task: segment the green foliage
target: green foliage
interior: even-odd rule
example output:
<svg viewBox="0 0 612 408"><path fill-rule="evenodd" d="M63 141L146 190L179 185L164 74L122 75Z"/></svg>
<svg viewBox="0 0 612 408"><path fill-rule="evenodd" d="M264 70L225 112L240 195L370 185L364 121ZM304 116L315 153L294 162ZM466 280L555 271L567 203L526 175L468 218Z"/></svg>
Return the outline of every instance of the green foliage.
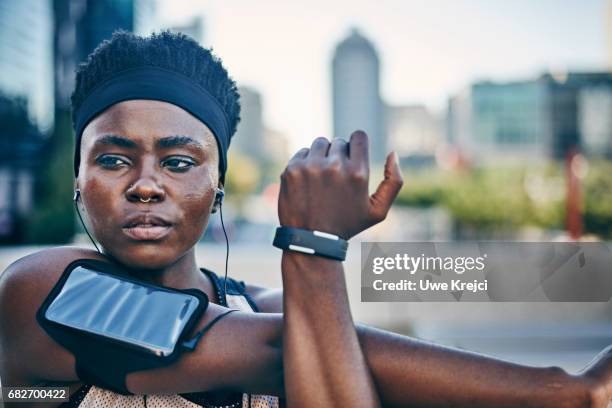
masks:
<svg viewBox="0 0 612 408"><path fill-rule="evenodd" d="M511 229L524 226L534 226L546 229L563 229L565 222L566 185L564 163L552 163L547 165L525 167L483 168L460 172L450 172L439 170L431 170L404 174L405 184L397 200L398 205L421 207L441 206L447 209L458 225L483 230L498 228L507 228ZM584 232L595 234L604 238L612 238L612 162L590 162L588 174L582 182Z"/></svg>

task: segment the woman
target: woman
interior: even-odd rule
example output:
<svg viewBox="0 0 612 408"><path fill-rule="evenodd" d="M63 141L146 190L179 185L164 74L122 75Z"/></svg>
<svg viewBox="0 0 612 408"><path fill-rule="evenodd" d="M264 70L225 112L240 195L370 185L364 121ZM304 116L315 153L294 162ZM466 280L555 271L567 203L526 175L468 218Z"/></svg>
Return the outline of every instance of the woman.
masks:
<svg viewBox="0 0 612 408"><path fill-rule="evenodd" d="M104 254L77 248L55 248L32 254L10 265L0 279L0 375L4 386L71 384L73 406L210 406L213 400L224 406L278 406L277 396L286 398L288 406L377 406L420 406L509 407L522 406L559 407L606 406L612 394L612 362L606 349L579 375L570 375L558 368L532 368L434 345L371 328L354 325L349 310L341 261L285 250L281 262L284 296L280 292L229 281L233 296L225 296L222 278L197 266L193 248L207 226L209 214L221 205L227 148L238 121L239 109L235 85L217 59L185 36L164 33L145 39L121 32L100 46L79 70L73 101L76 135L75 166L77 199ZM175 288L199 288L213 301L198 328L225 312L225 304L245 311L230 314L205 335L196 349L169 367L130 373L124 381L132 395L124 396L84 382L77 374L74 356L46 335L36 322L35 312L68 264L83 257L114 262L144 281ZM355 132L348 142L316 138L309 149L298 150L281 176L279 219L281 226L323 231L347 239L383 220L402 183L396 155L387 156L384 180L372 196L368 195L368 140L364 132ZM94 376L97 367L87 367Z"/></svg>

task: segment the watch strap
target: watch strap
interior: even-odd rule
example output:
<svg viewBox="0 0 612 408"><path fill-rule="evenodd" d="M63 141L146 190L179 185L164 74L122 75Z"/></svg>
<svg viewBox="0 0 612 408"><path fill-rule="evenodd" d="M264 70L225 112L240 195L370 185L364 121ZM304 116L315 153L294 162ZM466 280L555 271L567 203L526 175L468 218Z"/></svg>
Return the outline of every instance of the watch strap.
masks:
<svg viewBox="0 0 612 408"><path fill-rule="evenodd" d="M348 242L337 235L316 230L310 230L298 228L281 226L277 228L273 243L274 246L284 250L289 250L328 258L343 261L345 260L348 246Z"/></svg>

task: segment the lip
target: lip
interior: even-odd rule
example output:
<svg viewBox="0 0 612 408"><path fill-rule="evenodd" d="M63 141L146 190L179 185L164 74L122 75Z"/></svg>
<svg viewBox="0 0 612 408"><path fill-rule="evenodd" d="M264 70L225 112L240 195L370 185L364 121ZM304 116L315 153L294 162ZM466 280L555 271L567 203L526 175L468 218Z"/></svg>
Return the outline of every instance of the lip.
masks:
<svg viewBox="0 0 612 408"><path fill-rule="evenodd" d="M170 226L153 226L149 224L147 225L140 225L133 227L123 228L123 232L132 239L140 241L150 241L159 240L165 237L170 231L172 227Z"/></svg>
<svg viewBox="0 0 612 408"><path fill-rule="evenodd" d="M150 241L159 240L165 237L172 229L172 223L161 216L149 213L140 213L128 217L121 230L129 237L135 240L142 241Z"/></svg>
<svg viewBox="0 0 612 408"><path fill-rule="evenodd" d="M150 213L137 213L128 217L123 225L123 228L130 228L135 227L140 225L163 226L170 226L172 223L161 216L156 214Z"/></svg>

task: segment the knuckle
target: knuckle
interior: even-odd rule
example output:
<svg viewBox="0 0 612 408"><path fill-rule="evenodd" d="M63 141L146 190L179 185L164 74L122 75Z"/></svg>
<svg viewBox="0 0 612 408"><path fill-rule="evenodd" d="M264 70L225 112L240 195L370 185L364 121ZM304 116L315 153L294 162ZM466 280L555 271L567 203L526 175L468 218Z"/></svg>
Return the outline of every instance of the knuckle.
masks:
<svg viewBox="0 0 612 408"><path fill-rule="evenodd" d="M325 174L337 174L341 173L342 169L342 164L340 160L336 159L331 159L326 165L324 171Z"/></svg>
<svg viewBox="0 0 612 408"><path fill-rule="evenodd" d="M281 173L281 178L289 180L294 179L298 177L301 171L301 166L300 166L294 164L286 167L282 174Z"/></svg>
<svg viewBox="0 0 612 408"><path fill-rule="evenodd" d="M350 172L350 179L352 182L361 183L367 182L367 173L365 170L361 169L357 169Z"/></svg>
<svg viewBox="0 0 612 408"><path fill-rule="evenodd" d="M322 172L322 166L318 163L310 163L310 165L305 168L306 173L310 176L316 178L316 177L320 177Z"/></svg>
<svg viewBox="0 0 612 408"><path fill-rule="evenodd" d="M347 148L348 144L349 143L345 140L339 137L337 137L333 139L331 143L333 148L338 150L341 151L345 150Z"/></svg>

